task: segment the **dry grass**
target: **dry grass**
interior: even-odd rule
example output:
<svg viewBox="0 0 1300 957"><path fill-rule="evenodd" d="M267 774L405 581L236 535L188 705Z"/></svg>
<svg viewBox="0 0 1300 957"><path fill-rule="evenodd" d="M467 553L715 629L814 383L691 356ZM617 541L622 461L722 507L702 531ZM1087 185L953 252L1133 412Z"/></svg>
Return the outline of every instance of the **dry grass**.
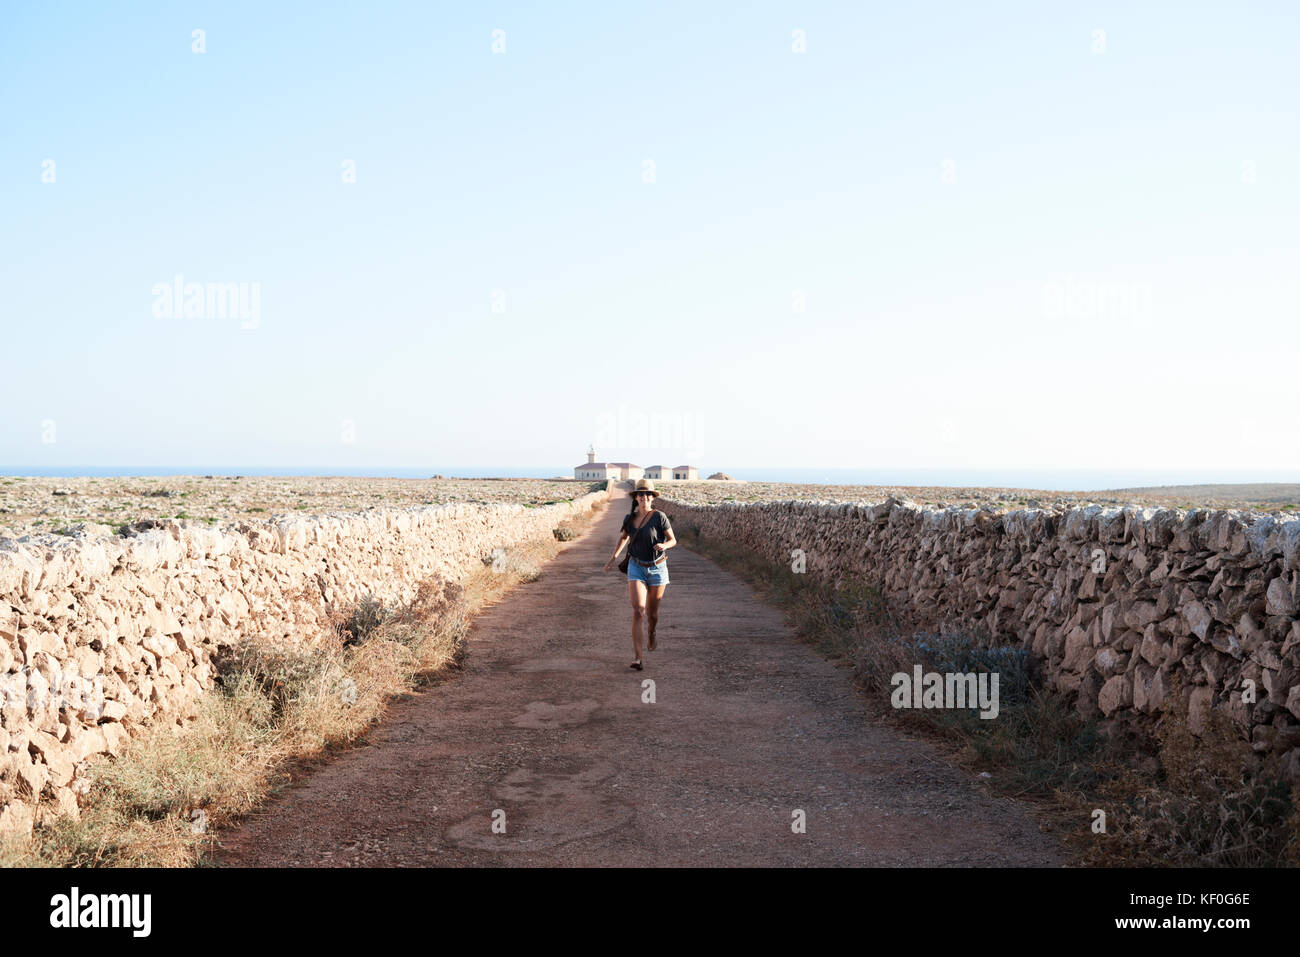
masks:
<svg viewBox="0 0 1300 957"><path fill-rule="evenodd" d="M1093 866L1300 866L1300 791L1280 784L1273 763L1256 770L1249 766L1242 734L1224 713L1216 710L1202 734L1192 734L1182 694L1173 691L1157 730L1158 761L1152 761L1135 740L1103 735L1097 723L1079 714L1071 699L1046 686L1030 667L1023 693L1002 699L997 720L983 720L970 710L877 708L880 717L926 734L945 746L950 758L971 772L989 772L988 785L998 794L1031 802L1049 830L1057 831L1079 864ZM675 524L679 540L747 580L764 599L785 611L800 638L839 665L851 664L868 701L887 701L891 675L921 662L931 671L978 669L931 658L935 643L919 643L868 583L853 583L837 588L720 541L704 539L684 520ZM987 637L968 635L971 661L1009 651L988 646ZM1106 833L1093 832L1096 809L1106 811ZM952 643L939 650L945 659L953 656Z"/></svg>
<svg viewBox="0 0 1300 957"><path fill-rule="evenodd" d="M389 699L414 691L459 667L472 617L521 582L537 580L545 563L563 547L554 537L509 548L500 567L477 566L458 584L433 580L423 583L414 602L393 612L365 603L337 614L333 631L306 645L282 647L247 641L227 649L216 660L218 684L200 700L196 715L180 727L157 724L135 739L118 759L101 759L79 820L63 818L40 823L29 841L0 844L0 866L50 866L55 867L144 866L183 867L205 864L214 845L214 834L257 807L285 783L294 768L360 736L383 716ZM591 512L565 520L579 534L590 522Z"/></svg>
<svg viewBox="0 0 1300 957"><path fill-rule="evenodd" d="M1092 864L1136 866L1300 867L1300 793L1279 781L1275 756L1256 770L1249 761L1242 732L1222 709L1209 712L1207 725L1198 736L1189 729L1187 705L1176 689L1163 709L1158 730L1161 769L1158 775L1144 775L1131 771L1108 780L1097 790L1108 815L1108 834L1075 841L1085 862Z"/></svg>

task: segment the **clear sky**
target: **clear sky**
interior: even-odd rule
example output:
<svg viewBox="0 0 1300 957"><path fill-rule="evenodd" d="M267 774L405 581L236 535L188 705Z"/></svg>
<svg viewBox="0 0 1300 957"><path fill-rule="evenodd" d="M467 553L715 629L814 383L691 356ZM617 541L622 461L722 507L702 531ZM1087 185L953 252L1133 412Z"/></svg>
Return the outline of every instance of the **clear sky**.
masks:
<svg viewBox="0 0 1300 957"><path fill-rule="evenodd" d="M166 464L374 466L578 464L593 441L602 460L728 466L1300 469L1300 124L1300 19L1291 3L518 3L50 3L6 6L0 33L0 283L3 313L0 472L4 466ZM167 315L161 291L181 275L184 283L244 283L259 294L252 319Z"/></svg>

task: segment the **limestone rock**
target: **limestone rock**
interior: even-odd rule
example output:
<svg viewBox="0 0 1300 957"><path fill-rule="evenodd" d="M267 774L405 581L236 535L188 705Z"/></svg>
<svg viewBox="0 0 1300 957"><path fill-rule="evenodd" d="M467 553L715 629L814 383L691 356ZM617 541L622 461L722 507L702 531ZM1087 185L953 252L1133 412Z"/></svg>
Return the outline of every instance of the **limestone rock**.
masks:
<svg viewBox="0 0 1300 957"><path fill-rule="evenodd" d="M1205 640L1208 631L1214 620L1206 608L1200 601L1192 601L1182 608L1182 615L1193 633L1201 640Z"/></svg>
<svg viewBox="0 0 1300 957"><path fill-rule="evenodd" d="M20 760L17 767L17 791L20 797L34 803L38 801L42 790L49 777L48 769L44 764L28 759Z"/></svg>
<svg viewBox="0 0 1300 957"><path fill-rule="evenodd" d="M1163 671L1140 665L1134 674L1133 685L1133 706L1137 711L1150 714L1159 712L1166 700L1168 691L1165 683Z"/></svg>
<svg viewBox="0 0 1300 957"><path fill-rule="evenodd" d="M1110 647L1103 647L1097 653L1095 659L1095 666L1102 676L1107 677L1123 672L1130 656L1119 652Z"/></svg>
<svg viewBox="0 0 1300 957"><path fill-rule="evenodd" d="M1098 700L1098 706L1104 715L1109 716L1120 708L1128 707L1133 704L1133 686L1127 675L1117 675L1108 679L1102 687Z"/></svg>
<svg viewBox="0 0 1300 957"><path fill-rule="evenodd" d="M1300 659L1300 621L1295 621L1291 626L1289 636L1284 642L1280 650L1280 656L1285 659L1289 659L1293 654Z"/></svg>
<svg viewBox="0 0 1300 957"><path fill-rule="evenodd" d="M1068 671L1081 671L1090 664L1093 656L1093 648L1090 640L1085 630L1081 628L1076 628L1065 638L1065 659L1062 667Z"/></svg>
<svg viewBox="0 0 1300 957"><path fill-rule="evenodd" d="M1213 699L1213 690L1207 686L1199 686L1191 692L1188 704L1188 726L1192 733L1199 736L1206 732L1208 719Z"/></svg>
<svg viewBox="0 0 1300 957"><path fill-rule="evenodd" d="M1268 614L1272 615L1295 616L1300 609L1295 592L1284 577L1276 577L1268 584L1266 592L1266 606Z"/></svg>
<svg viewBox="0 0 1300 957"><path fill-rule="evenodd" d="M1285 754L1280 763L1279 776L1283 782L1293 787L1300 787L1300 748L1295 748Z"/></svg>
<svg viewBox="0 0 1300 957"><path fill-rule="evenodd" d="M130 736L121 723L111 722L100 726L105 738L105 745L104 750L108 755L119 756L130 741Z"/></svg>
<svg viewBox="0 0 1300 957"><path fill-rule="evenodd" d="M0 808L0 837L11 837L26 838L31 836L33 832L35 819L34 811L31 805L20 801L13 801Z"/></svg>

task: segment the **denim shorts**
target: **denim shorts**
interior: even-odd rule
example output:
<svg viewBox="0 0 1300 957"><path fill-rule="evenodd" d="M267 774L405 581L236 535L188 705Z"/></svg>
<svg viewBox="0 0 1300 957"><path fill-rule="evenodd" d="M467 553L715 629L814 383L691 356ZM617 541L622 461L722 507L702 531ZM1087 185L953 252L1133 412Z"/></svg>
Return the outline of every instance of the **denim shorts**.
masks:
<svg viewBox="0 0 1300 957"><path fill-rule="evenodd" d="M653 566L643 566L634 558L629 558L627 575L629 581L640 581L645 583L649 586L665 585L669 583L669 579L666 559Z"/></svg>

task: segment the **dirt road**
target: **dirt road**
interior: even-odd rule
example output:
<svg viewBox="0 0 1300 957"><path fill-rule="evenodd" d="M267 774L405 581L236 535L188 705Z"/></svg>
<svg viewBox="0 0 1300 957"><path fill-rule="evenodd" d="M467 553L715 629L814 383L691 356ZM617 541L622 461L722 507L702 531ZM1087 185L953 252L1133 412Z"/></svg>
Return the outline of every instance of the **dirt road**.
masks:
<svg viewBox="0 0 1300 957"><path fill-rule="evenodd" d="M583 538L568 545L535 582L521 585L474 622L464 674L394 706L362 743L311 774L225 836L217 862L235 866L950 865L1060 865L1065 858L1056 841L1040 831L1018 803L989 796L979 781L943 762L928 744L872 721L847 675L795 640L778 611L759 602L744 583L683 547L669 551L670 580L661 609L658 651L645 653L646 671L631 671L630 613L624 575L601 571L630 502L614 498ZM645 681L653 680L654 702L648 703ZM801 810L806 831L794 830Z"/></svg>

